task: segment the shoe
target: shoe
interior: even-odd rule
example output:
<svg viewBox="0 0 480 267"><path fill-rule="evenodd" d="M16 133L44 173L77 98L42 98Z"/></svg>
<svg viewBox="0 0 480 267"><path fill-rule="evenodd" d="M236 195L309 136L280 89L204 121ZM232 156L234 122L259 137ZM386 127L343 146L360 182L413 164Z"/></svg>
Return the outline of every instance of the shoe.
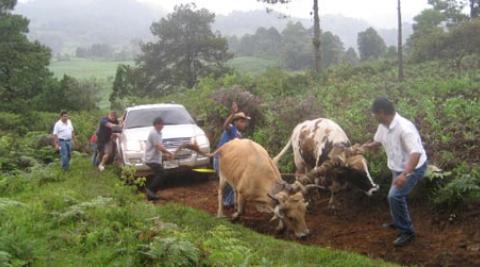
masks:
<svg viewBox="0 0 480 267"><path fill-rule="evenodd" d="M99 171L102 172L105 170L105 169L104 165L100 164L98 166Z"/></svg>
<svg viewBox="0 0 480 267"><path fill-rule="evenodd" d="M147 200L152 201L156 201L160 199L154 192L147 188L145 189L147 196Z"/></svg>
<svg viewBox="0 0 480 267"><path fill-rule="evenodd" d="M406 245L413 241L416 237L415 233L402 233L394 240L393 244L397 247L401 247Z"/></svg>
<svg viewBox="0 0 480 267"><path fill-rule="evenodd" d="M392 223L385 223L381 225L382 228L389 229L396 229L396 226Z"/></svg>

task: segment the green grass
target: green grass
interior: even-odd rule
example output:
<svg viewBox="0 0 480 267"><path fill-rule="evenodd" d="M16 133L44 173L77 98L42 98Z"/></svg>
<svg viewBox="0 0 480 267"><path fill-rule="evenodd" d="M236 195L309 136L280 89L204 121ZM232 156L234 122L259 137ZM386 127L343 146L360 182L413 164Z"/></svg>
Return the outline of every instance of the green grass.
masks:
<svg viewBox="0 0 480 267"><path fill-rule="evenodd" d="M0 266L199 266L395 266L380 260L373 260L357 254L310 246L275 239L269 236L264 236L241 226L232 224L224 220L219 220L206 213L176 204L158 206L146 203L142 195L136 192L133 188L122 185L112 169L100 174L91 167L88 158L75 156L72 170L66 173L61 173L56 165L34 170L32 174L25 174L12 178L0 176L0 218Z"/></svg>
<svg viewBox="0 0 480 267"><path fill-rule="evenodd" d="M236 57L229 61L228 65L233 68L237 71L241 73L252 74L256 74L263 73L267 69L272 67L276 67L280 66L280 63L274 60L265 59L254 57Z"/></svg>
<svg viewBox="0 0 480 267"><path fill-rule="evenodd" d="M70 60L62 61L56 61L52 62L50 66L50 70L54 73L56 77L61 77L65 74L73 77L79 79L104 79L113 78L115 75L116 69L119 64L133 64L133 61L116 61L97 59L70 58Z"/></svg>
<svg viewBox="0 0 480 267"><path fill-rule="evenodd" d="M50 70L54 73L56 77L61 77L65 74L80 79L104 79L113 78L115 75L116 69L119 64L124 64L133 65L134 61L116 61L97 59L70 58L70 60L60 61L53 61L50 66ZM279 62L272 60L253 57L236 57L228 62L228 65L241 73L247 73L251 74L260 73L271 67L279 67Z"/></svg>

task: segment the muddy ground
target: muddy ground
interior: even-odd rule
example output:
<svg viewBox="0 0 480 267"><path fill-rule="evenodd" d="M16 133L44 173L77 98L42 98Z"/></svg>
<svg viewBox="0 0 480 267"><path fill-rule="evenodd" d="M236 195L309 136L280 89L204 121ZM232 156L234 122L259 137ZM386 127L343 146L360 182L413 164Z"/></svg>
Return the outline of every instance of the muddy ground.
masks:
<svg viewBox="0 0 480 267"><path fill-rule="evenodd" d="M394 230L381 228L382 223L390 222L389 210L384 196L378 196L374 198L368 198L361 193L354 190L350 190L339 194L338 199L341 205L335 215L327 209L328 193L321 193L319 200L311 214L307 214L307 223L311 231L309 238L304 241L297 241L292 235L275 233L275 225L269 223L270 216L256 212L254 207L248 206L245 214L238 222L260 233L271 235L281 239L291 240L305 244L327 247L360 253L368 256L406 265L435 266L480 266L480 215L473 213L455 217L434 215L427 201L413 200L409 203L412 217L417 231L417 239L411 245L401 248L395 248L392 243L396 235ZM160 190L158 194L162 199L159 203L167 201L182 203L188 206L203 210L214 215L217 209L217 181L213 179L195 179L183 176L170 179L165 188ZM233 210L227 210L227 214L231 214Z"/></svg>

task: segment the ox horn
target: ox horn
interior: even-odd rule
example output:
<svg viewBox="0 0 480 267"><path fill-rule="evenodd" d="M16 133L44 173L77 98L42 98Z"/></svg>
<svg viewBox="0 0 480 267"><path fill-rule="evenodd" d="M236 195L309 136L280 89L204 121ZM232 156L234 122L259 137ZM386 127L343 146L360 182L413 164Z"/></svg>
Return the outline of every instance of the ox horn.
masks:
<svg viewBox="0 0 480 267"><path fill-rule="evenodd" d="M276 204L277 205L281 204L280 203L280 200L276 197L269 193L267 194L269 198L270 197L273 201L274 199L274 201Z"/></svg>
<svg viewBox="0 0 480 267"><path fill-rule="evenodd" d="M325 190L326 188L326 187L318 185L312 184L308 185L305 186L305 191L308 192L309 190L316 189L320 189Z"/></svg>

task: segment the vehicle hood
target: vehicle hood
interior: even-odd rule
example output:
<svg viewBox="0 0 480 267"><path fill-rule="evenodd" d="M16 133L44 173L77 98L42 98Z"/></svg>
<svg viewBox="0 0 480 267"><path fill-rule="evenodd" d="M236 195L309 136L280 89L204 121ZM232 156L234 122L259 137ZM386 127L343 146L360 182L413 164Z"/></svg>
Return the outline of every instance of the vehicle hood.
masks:
<svg viewBox="0 0 480 267"><path fill-rule="evenodd" d="M130 129L124 129L121 136L121 143L129 150L142 150L144 144L147 139L150 132L153 128L153 126L149 126L151 127L146 127ZM178 138L190 138L201 135L205 135L204 131L194 124L186 124L182 125L165 125L162 131L162 137L165 141L167 139Z"/></svg>

